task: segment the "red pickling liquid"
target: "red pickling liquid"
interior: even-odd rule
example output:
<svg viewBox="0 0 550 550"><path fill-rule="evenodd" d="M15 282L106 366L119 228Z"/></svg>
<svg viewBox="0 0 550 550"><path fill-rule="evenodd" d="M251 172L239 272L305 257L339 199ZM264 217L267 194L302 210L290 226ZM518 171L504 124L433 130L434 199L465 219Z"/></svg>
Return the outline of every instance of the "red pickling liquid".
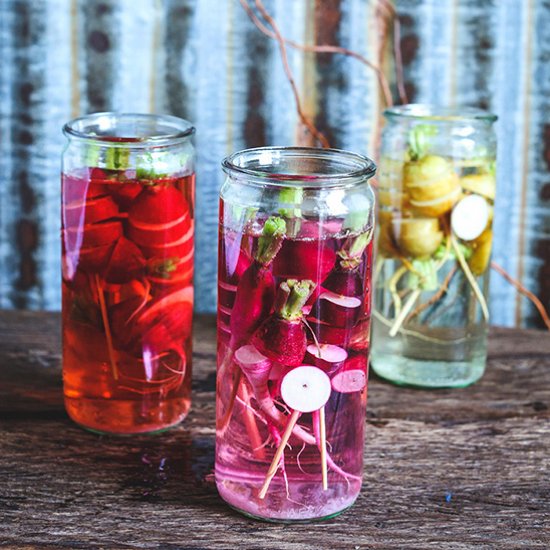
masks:
<svg viewBox="0 0 550 550"><path fill-rule="evenodd" d="M241 372L235 358L238 348L256 342L250 334L235 342L235 322L231 323L237 292L254 257L262 222L251 224L241 232L223 225L224 202L219 237L217 435L215 475L219 493L229 504L246 514L272 520L301 520L328 517L352 505L360 491L363 462L364 431L367 391L370 303L370 272L372 243L364 250L355 269L341 270L337 253L362 234L342 235L341 222L303 221L294 238L286 237L280 250L268 268L277 286L288 279L312 279L318 284L302 312L310 328L306 328L308 349L301 364L318 366L332 381L331 393L325 409L327 452L333 465L328 467L328 489L323 491L321 457L315 435L318 419L313 412L301 414L297 424L310 440L292 434L284 453L284 468L280 465L263 499L259 494L277 447L276 439L282 435L290 414L282 399L280 388L282 378L292 367L274 360L269 371L268 392L283 421L277 423L263 409L248 378ZM355 388L341 384L345 370L366 381ZM315 339L323 349L332 346L329 362L317 357ZM229 412L232 389L236 381L238 389L233 406ZM251 319L259 309L252 301L248 305ZM257 296L251 287L246 295ZM243 321L248 317L240 312Z"/></svg>
<svg viewBox="0 0 550 550"><path fill-rule="evenodd" d="M63 373L65 402L68 413L74 421L90 429L102 432L128 434L161 430L180 422L187 414L190 404L192 311L193 303L193 219L194 175L138 179L135 172L85 168L62 176L63 310Z"/></svg>

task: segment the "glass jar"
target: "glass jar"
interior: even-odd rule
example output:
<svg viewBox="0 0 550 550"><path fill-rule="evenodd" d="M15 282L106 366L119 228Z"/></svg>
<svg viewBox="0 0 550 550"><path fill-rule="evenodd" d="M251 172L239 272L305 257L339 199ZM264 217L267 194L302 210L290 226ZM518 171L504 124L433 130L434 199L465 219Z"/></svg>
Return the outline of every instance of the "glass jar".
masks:
<svg viewBox="0 0 550 550"><path fill-rule="evenodd" d="M215 472L217 487L223 499L243 514L272 521L289 521L332 517L353 504L361 488L369 342L371 256L373 229L374 196L368 181L375 171L374 163L365 157L339 150L275 147L246 150L226 157L222 166L227 175L220 194L218 314L217 438Z"/></svg>
<svg viewBox="0 0 550 550"><path fill-rule="evenodd" d="M496 181L495 177L496 139L493 127L496 117L482 110L468 108L454 109L420 105L408 105L385 110L387 122L383 132L379 180L379 217L373 324L372 367L382 377L395 383L425 387L464 387L479 379L485 370L488 317L488 287Z"/></svg>
<svg viewBox="0 0 550 550"><path fill-rule="evenodd" d="M68 140L62 163L62 293L63 371L65 403L69 415L78 424L94 431L122 434L158 431L179 423L189 411L190 399L192 312L193 308L194 152L191 140L194 129L190 123L175 117L138 114L99 113L76 119L66 124L63 130Z"/></svg>

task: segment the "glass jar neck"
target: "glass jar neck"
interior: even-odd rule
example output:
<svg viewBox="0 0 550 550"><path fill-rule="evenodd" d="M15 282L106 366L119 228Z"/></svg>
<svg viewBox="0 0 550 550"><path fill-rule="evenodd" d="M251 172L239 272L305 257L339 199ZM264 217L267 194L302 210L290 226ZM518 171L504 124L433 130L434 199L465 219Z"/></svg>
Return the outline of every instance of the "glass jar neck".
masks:
<svg viewBox="0 0 550 550"><path fill-rule="evenodd" d="M223 169L230 177L241 180L246 183L264 186L286 188L290 187L305 188L327 188L352 186L366 181L374 175L376 167L373 161L368 158L358 154L336 149L325 149L301 147L264 147L240 151L229 156L222 162Z"/></svg>
<svg viewBox="0 0 550 550"><path fill-rule="evenodd" d="M107 147L126 147L134 149L147 148L153 146L164 147L181 143L189 139L193 134L195 130L190 122L173 116L132 113L120 113L107 112L93 114L71 120L63 128L64 134L71 140L81 141Z"/></svg>

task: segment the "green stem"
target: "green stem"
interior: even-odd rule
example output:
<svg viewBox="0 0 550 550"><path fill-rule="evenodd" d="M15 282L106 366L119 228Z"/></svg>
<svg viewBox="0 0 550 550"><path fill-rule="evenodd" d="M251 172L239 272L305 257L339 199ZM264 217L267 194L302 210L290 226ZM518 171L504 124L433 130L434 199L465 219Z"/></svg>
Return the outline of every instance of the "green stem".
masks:
<svg viewBox="0 0 550 550"><path fill-rule="evenodd" d="M289 321L301 320L303 316L302 308L303 308L316 285L312 280L303 280L299 281L293 280L289 280L280 284L280 292L286 293L286 299L277 311L277 314L282 318Z"/></svg>
<svg viewBox="0 0 550 550"><path fill-rule="evenodd" d="M286 223L282 218L273 216L266 220L263 229L261 237L259 238L258 247L255 257L256 261L262 265L266 266L271 263L280 249L286 233Z"/></svg>

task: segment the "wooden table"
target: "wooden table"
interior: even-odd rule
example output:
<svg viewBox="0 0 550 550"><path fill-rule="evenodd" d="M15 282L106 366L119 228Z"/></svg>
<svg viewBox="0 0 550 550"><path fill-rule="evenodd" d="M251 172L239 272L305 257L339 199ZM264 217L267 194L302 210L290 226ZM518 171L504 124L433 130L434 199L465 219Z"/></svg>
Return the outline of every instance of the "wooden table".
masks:
<svg viewBox="0 0 550 550"><path fill-rule="evenodd" d="M371 377L369 396L364 488L355 506L341 517L322 523L290 526L266 524L241 517L222 503L212 479L214 447L215 334L212 316L197 319L193 411L182 426L160 435L125 438L97 436L78 428L67 418L63 408L60 370L59 315L47 313L0 312L0 543L12 547L222 549L453 548L550 548L550 336L543 332L502 329L491 330L489 368L482 381L467 390L424 391L398 388Z"/></svg>

